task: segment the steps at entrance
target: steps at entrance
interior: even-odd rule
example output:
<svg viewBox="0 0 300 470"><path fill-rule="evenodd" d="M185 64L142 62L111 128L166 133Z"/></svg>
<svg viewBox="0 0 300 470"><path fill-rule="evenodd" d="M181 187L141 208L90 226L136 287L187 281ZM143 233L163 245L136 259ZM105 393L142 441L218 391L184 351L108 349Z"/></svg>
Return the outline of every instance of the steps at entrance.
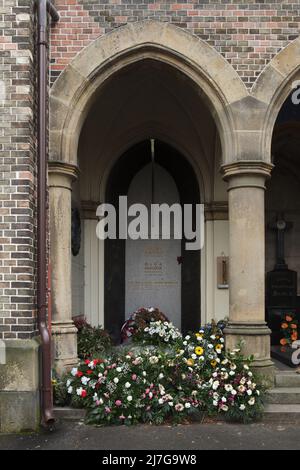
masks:
<svg viewBox="0 0 300 470"><path fill-rule="evenodd" d="M267 399L268 403L279 404L298 404L300 407L300 387L279 387L273 389L268 392L268 397Z"/></svg>
<svg viewBox="0 0 300 470"><path fill-rule="evenodd" d="M292 387L292 388L296 387L300 387L300 374L295 373L295 369L290 371L281 371L276 373L275 378L275 387L278 388L287 388Z"/></svg>
<svg viewBox="0 0 300 470"><path fill-rule="evenodd" d="M300 374L296 373L295 369L285 370L277 369L275 377L275 387L269 391L267 396L263 421L272 423L296 424L300 424Z"/></svg>

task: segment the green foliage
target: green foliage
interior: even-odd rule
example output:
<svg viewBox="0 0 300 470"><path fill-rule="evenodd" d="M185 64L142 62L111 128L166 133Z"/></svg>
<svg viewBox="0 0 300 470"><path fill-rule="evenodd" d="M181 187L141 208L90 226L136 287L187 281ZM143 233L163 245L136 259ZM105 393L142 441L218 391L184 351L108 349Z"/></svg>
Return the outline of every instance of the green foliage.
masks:
<svg viewBox="0 0 300 470"><path fill-rule="evenodd" d="M91 357L96 358L105 356L111 350L112 346L112 341L110 336L107 331L100 326L94 327L87 323L83 320L78 320L75 324L78 330L77 341L78 353L78 357L83 360Z"/></svg>

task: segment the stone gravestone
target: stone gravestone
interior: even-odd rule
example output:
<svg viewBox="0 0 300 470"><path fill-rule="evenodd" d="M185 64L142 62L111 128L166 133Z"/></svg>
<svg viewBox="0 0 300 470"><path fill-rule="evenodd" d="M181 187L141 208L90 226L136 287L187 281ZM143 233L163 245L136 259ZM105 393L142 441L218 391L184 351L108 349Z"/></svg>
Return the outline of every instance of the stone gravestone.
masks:
<svg viewBox="0 0 300 470"><path fill-rule="evenodd" d="M281 325L284 314L296 314L297 298L297 272L289 269L285 261L284 248L284 235L286 231L292 227L292 222L287 222L282 218L269 225L269 228L276 231L276 263L274 269L267 273L266 290L266 313L268 325L272 332L271 334L272 356L291 366L297 366L291 362L291 357L293 352L288 348L282 348L279 343L280 339L282 338Z"/></svg>
<svg viewBox="0 0 300 470"><path fill-rule="evenodd" d="M168 240L163 239L155 240L148 239L126 240L125 291L125 315L127 319L133 311L141 307L157 307L179 328L181 328L181 266L177 259L181 257L181 240L172 238ZM157 204L166 203L170 205L180 201L176 184L170 174L159 165L155 163L155 189L151 176L151 165L149 164L136 174L131 183L128 193L128 206L135 203L142 203L147 207L150 215L150 205L152 201ZM150 229L151 220L148 224Z"/></svg>

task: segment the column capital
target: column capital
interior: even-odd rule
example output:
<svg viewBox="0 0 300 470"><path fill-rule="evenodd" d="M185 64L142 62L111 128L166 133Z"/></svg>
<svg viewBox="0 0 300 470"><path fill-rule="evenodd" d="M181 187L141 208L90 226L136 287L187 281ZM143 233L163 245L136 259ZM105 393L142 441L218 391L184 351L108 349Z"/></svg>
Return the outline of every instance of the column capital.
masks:
<svg viewBox="0 0 300 470"><path fill-rule="evenodd" d="M79 169L74 165L67 163L59 161L48 161L49 187L60 187L68 189L72 189L72 184L78 177L79 173Z"/></svg>
<svg viewBox="0 0 300 470"><path fill-rule="evenodd" d="M242 161L238 161L231 163L222 165L221 170L222 176L224 180L229 182L228 190L235 188L242 187L257 187L265 190L265 182L270 176L272 170L274 166L272 163L266 162L259 160L244 160Z"/></svg>

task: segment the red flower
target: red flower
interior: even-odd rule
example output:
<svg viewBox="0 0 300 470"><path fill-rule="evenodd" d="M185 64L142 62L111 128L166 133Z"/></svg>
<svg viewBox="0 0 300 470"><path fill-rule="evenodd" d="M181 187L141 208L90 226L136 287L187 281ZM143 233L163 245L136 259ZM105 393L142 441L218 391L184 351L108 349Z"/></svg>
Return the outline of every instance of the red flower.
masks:
<svg viewBox="0 0 300 470"><path fill-rule="evenodd" d="M87 391L86 390L82 390L81 394L81 398L82 396L83 398L87 396Z"/></svg>
<svg viewBox="0 0 300 470"><path fill-rule="evenodd" d="M87 374L90 375L93 373L93 369L92 371L91 369L87 371Z"/></svg>
<svg viewBox="0 0 300 470"><path fill-rule="evenodd" d="M83 372L79 371L78 371L76 375L78 376L76 377L82 377L83 376Z"/></svg>
<svg viewBox="0 0 300 470"><path fill-rule="evenodd" d="M90 362L89 358L88 360L87 358L84 362L86 362L84 363L88 365Z"/></svg>

